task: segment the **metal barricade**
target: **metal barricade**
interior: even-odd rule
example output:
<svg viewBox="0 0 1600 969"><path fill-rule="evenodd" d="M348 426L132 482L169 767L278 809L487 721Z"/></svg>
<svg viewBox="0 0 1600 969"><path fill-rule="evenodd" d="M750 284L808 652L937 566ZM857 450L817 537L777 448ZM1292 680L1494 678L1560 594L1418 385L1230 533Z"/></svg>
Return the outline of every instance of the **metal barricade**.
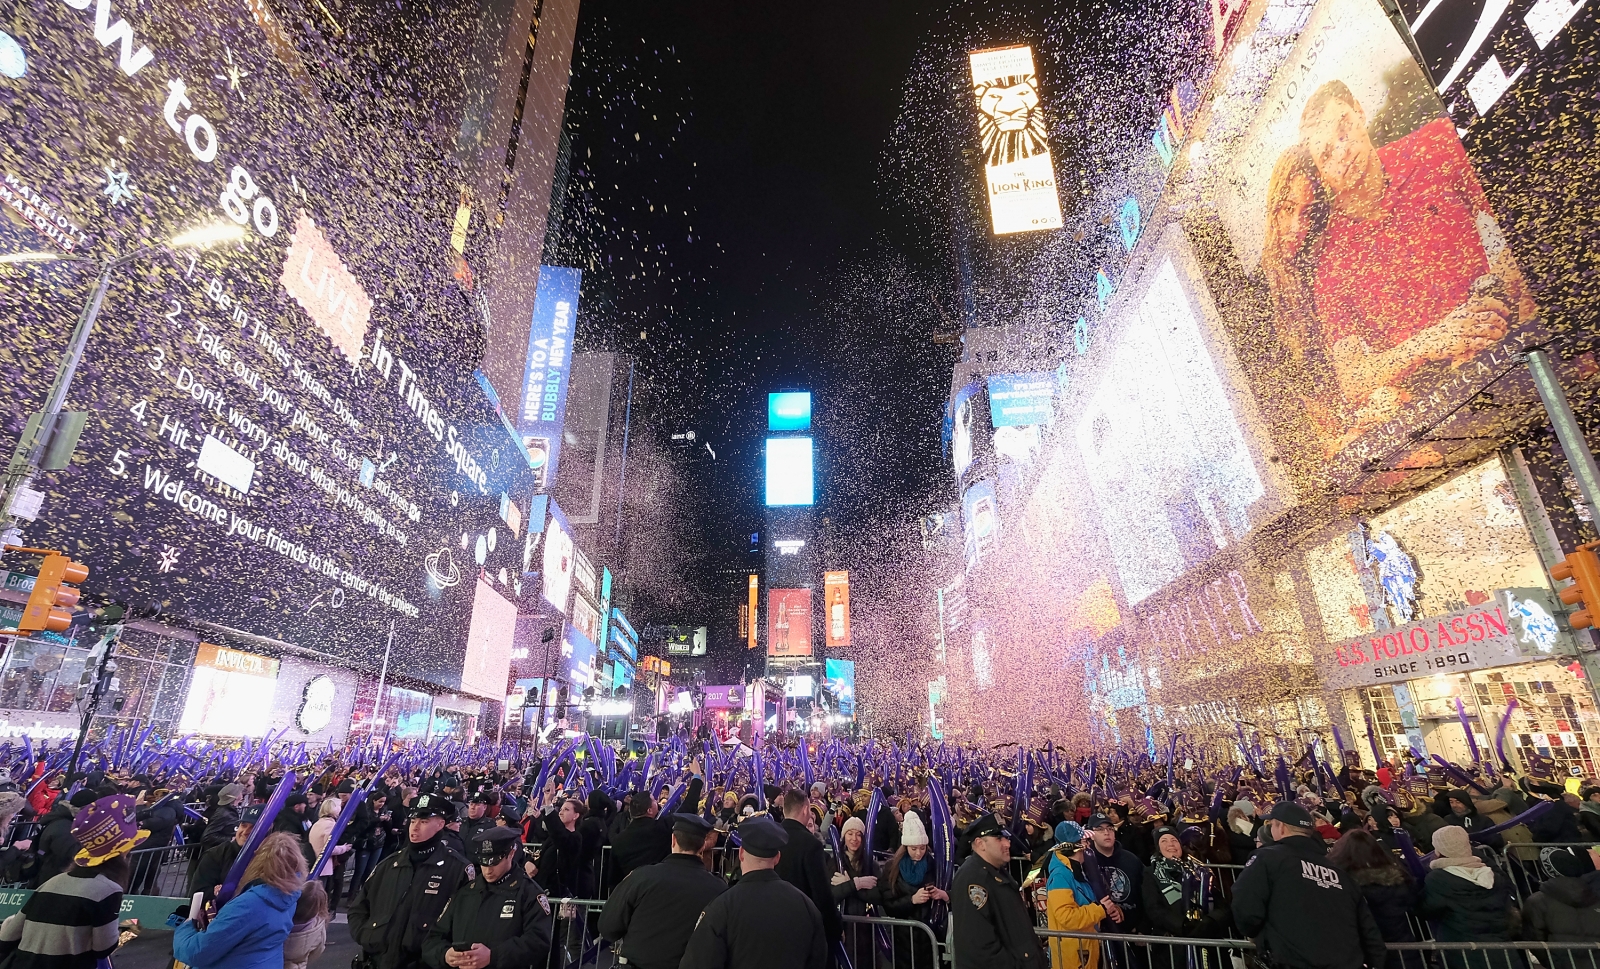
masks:
<svg viewBox="0 0 1600 969"><path fill-rule="evenodd" d="M1498 943L1448 942L1429 941L1413 943L1394 943L1388 945L1387 969L1554 969L1600 969L1600 943L1551 943L1524 941Z"/></svg>
<svg viewBox="0 0 1600 969"><path fill-rule="evenodd" d="M931 928L920 921L878 917L844 915L843 947L854 969L872 969L880 965L887 969L936 969L944 958L943 948Z"/></svg>
<svg viewBox="0 0 1600 969"><path fill-rule="evenodd" d="M129 853L131 872L128 895L155 895L173 897L184 897L188 895L192 864L199 854L199 844L183 844L151 849L137 849Z"/></svg>
<svg viewBox="0 0 1600 969"><path fill-rule="evenodd" d="M1052 969L1086 969L1092 963L1103 969L1244 969L1247 954L1254 953L1257 947L1249 940L1180 938L1154 935L1059 931L1040 928L1036 931Z"/></svg>
<svg viewBox="0 0 1600 969"><path fill-rule="evenodd" d="M606 902L600 899L549 898L553 915L551 948L543 962L534 962L545 969L579 969L586 966L608 969L616 964L615 954L610 951L609 944L600 938L596 929L599 913Z"/></svg>
<svg viewBox="0 0 1600 969"><path fill-rule="evenodd" d="M1505 875L1519 903L1525 902L1533 894L1538 891L1548 874L1540 860L1548 849L1561 849L1570 848L1586 852L1591 843L1512 842L1507 840L1502 847L1482 847L1478 849Z"/></svg>

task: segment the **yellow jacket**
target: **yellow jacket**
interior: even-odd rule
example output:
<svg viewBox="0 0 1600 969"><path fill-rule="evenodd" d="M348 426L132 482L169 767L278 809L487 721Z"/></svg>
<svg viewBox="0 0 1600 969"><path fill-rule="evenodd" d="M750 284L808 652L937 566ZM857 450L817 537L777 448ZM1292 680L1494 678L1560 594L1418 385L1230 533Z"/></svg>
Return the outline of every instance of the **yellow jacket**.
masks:
<svg viewBox="0 0 1600 969"><path fill-rule="evenodd" d="M1080 895L1086 897L1090 894L1074 873L1066 855L1056 850L1049 859L1046 898L1047 926L1053 931L1094 932L1108 914L1099 902L1080 902ZM1053 969L1098 969L1099 942L1085 940L1051 938L1050 943L1050 956Z"/></svg>

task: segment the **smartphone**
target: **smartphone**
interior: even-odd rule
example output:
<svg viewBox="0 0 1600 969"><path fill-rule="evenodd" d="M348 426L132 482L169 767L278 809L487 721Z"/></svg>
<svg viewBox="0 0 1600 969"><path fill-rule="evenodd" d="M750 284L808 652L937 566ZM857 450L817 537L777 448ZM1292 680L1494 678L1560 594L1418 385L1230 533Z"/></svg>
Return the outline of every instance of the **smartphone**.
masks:
<svg viewBox="0 0 1600 969"><path fill-rule="evenodd" d="M452 945L452 950L459 952L467 952L471 950L473 946L473 943L457 943Z"/></svg>

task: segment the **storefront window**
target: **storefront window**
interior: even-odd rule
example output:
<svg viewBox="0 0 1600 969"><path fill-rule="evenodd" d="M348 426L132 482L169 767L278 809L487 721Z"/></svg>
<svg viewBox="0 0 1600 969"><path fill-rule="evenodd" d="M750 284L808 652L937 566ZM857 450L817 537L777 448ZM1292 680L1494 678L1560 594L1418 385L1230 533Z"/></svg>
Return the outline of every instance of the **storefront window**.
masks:
<svg viewBox="0 0 1600 969"><path fill-rule="evenodd" d="M44 641L15 640L5 659L0 679L0 705L8 709L54 712L66 712L71 710L87 650Z"/></svg>

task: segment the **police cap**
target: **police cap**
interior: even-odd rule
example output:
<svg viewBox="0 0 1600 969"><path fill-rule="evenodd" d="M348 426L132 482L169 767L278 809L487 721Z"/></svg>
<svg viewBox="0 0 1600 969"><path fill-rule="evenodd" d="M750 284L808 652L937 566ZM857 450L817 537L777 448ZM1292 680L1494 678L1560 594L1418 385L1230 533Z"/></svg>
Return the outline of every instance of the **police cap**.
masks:
<svg viewBox="0 0 1600 969"><path fill-rule="evenodd" d="M454 804L448 798L435 794L423 794L418 797L411 810L412 817L417 818L440 817L448 822L455 820L456 812Z"/></svg>
<svg viewBox="0 0 1600 969"><path fill-rule="evenodd" d="M670 816L672 821L672 829L675 834L682 835L685 839L704 838L706 834L713 830L714 825L699 815L687 813L675 813Z"/></svg>
<svg viewBox="0 0 1600 969"><path fill-rule="evenodd" d="M985 813L969 824L962 834L963 839L970 844L980 837L991 836L1010 837L992 813Z"/></svg>
<svg viewBox="0 0 1600 969"><path fill-rule="evenodd" d="M737 827L742 849L755 857L770 858L777 856L788 841L788 836L781 826L766 816L748 818Z"/></svg>
<svg viewBox="0 0 1600 969"><path fill-rule="evenodd" d="M486 805L493 805L494 799L487 790L481 790L471 795L467 800L468 804L474 803Z"/></svg>
<svg viewBox="0 0 1600 969"><path fill-rule="evenodd" d="M504 859L514 850L520 840L517 833L513 828L496 826L488 829L473 839L471 846L474 858L480 865L492 865Z"/></svg>

